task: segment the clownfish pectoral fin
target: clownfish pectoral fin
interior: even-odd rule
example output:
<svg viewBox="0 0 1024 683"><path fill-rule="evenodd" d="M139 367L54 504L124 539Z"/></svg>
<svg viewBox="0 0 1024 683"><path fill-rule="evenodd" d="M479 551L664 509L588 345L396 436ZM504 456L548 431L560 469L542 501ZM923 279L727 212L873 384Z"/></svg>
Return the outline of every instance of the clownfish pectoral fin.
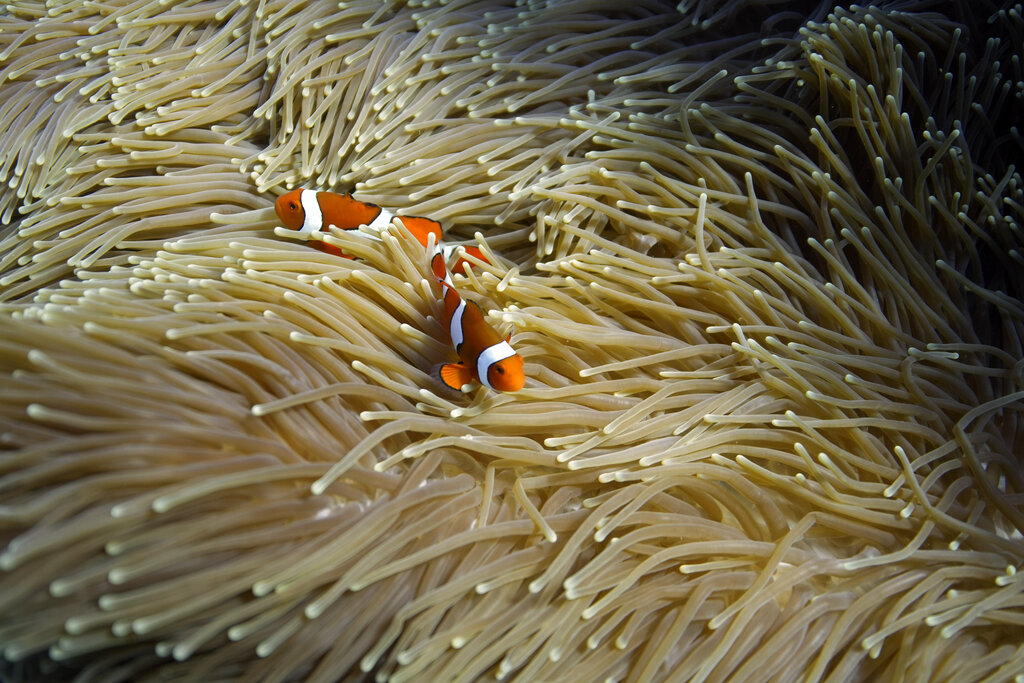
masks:
<svg viewBox="0 0 1024 683"><path fill-rule="evenodd" d="M460 363L446 363L440 367L440 375L443 382L449 387L457 390L461 390L463 386L468 384L473 380L472 373L469 367Z"/></svg>

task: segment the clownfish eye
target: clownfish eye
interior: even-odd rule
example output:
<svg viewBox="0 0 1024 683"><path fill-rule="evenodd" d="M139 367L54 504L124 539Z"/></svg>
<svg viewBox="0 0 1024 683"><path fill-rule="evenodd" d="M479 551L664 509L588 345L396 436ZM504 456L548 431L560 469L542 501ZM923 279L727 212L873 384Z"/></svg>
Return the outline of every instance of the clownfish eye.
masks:
<svg viewBox="0 0 1024 683"><path fill-rule="evenodd" d="M496 366L496 371L500 374L504 374L504 368L500 366Z"/></svg>
<svg viewBox="0 0 1024 683"><path fill-rule="evenodd" d="M289 208L294 211L294 210L298 210L298 206L296 202L292 201L293 202L289 202Z"/></svg>

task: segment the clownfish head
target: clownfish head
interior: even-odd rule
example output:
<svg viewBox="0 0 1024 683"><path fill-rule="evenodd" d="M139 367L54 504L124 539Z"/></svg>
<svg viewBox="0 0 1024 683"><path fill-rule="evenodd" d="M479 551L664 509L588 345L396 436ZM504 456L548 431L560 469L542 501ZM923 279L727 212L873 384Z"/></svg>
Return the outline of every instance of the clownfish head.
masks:
<svg viewBox="0 0 1024 683"><path fill-rule="evenodd" d="M523 388L525 381L523 358L516 354L491 364L487 371L487 379L491 387L502 392L514 392Z"/></svg>
<svg viewBox="0 0 1024 683"><path fill-rule="evenodd" d="M305 220L305 214L301 199L302 189L295 189L281 196L276 200L275 207L276 212L279 218L287 228L294 230L299 230L303 227Z"/></svg>

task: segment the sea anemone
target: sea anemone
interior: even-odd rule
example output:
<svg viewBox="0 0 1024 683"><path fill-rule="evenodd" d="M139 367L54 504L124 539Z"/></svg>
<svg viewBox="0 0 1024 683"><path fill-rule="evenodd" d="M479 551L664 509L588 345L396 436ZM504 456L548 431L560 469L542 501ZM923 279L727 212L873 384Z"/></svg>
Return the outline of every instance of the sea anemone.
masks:
<svg viewBox="0 0 1024 683"><path fill-rule="evenodd" d="M1024 9L977 4L975 14L930 1L842 7L807 2L785 13L767 2L379 2L78 0L8 3L0 26L0 449L0 676L6 680L629 681L1008 680L1024 671L1024 487L1019 450L1024 434L1024 311L1020 105L1024 97ZM358 259L342 260L275 232L274 198L294 186L347 192L398 212L440 219L449 241L478 245L487 258L453 280L526 359L527 387L513 394L448 391L435 370L452 358L424 250L396 224L380 243L337 229L322 237Z"/></svg>

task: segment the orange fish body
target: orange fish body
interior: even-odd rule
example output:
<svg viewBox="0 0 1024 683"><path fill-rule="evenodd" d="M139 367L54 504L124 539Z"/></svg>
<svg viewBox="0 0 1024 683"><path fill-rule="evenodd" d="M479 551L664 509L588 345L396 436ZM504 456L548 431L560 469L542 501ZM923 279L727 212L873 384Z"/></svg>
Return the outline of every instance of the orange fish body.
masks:
<svg viewBox="0 0 1024 683"><path fill-rule="evenodd" d="M327 232L330 225L345 230L356 229L365 224L371 231L379 232L389 226L395 214L377 205L356 200L348 193L319 192L300 188L291 191L277 198L275 209L278 216L287 228L307 235L316 232ZM434 235L435 244L440 243L442 232L440 222L424 217L398 215L403 224L421 245L427 246L430 235ZM312 245L321 251L346 258L353 258L337 247L322 241L314 241ZM466 252L486 262L486 258L477 247L464 247ZM469 261L460 258L455 268L465 268Z"/></svg>
<svg viewBox="0 0 1024 683"><path fill-rule="evenodd" d="M441 379L449 387L458 389L475 379L488 388L504 392L513 392L523 388L525 380L523 359L511 346L508 339L504 339L486 322L483 312L475 302L464 300L455 290L445 265L445 256L439 248L432 257L431 266L434 274L442 285L445 309L445 318L451 342L460 358L460 363L447 363L441 367Z"/></svg>
<svg viewBox="0 0 1024 683"><path fill-rule="evenodd" d="M296 189L278 197L275 206L278 216L287 228L306 234L322 231L327 232L330 225L345 230L353 230L364 224L374 231L382 230L390 224L394 214L376 205L356 200L350 195L301 189ZM407 229L425 247L431 234L439 241L442 233L440 223L428 218L413 216L399 216ZM347 258L352 258L336 247L321 241L315 241L314 246L326 252Z"/></svg>

